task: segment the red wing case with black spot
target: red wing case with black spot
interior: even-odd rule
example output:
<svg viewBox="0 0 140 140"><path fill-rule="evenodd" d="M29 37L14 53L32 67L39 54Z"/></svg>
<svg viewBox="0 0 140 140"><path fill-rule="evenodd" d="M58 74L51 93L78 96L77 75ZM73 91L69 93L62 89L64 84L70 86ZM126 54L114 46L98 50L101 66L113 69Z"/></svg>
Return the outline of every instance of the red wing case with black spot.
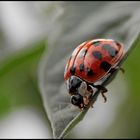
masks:
<svg viewBox="0 0 140 140"><path fill-rule="evenodd" d="M64 74L64 78L65 80L69 79L70 76L74 75L89 83L93 83L101 79L109 72L111 68L116 66L119 61L121 60L124 55L124 50L122 44L120 44L120 43L110 39L96 39L88 41L87 41L79 45L73 52L71 56L66 65Z"/></svg>

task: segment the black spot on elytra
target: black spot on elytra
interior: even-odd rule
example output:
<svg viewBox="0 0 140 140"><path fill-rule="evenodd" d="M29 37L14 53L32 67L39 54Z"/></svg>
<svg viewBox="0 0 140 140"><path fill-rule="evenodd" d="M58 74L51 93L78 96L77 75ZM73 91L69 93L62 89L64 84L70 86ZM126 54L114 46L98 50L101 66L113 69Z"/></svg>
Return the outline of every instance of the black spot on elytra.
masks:
<svg viewBox="0 0 140 140"><path fill-rule="evenodd" d="M94 47L98 46L102 43L100 41L97 41L93 42Z"/></svg>
<svg viewBox="0 0 140 140"><path fill-rule="evenodd" d="M111 67L111 64L107 63L109 62L103 61L102 63L101 61L100 68L107 72Z"/></svg>
<svg viewBox="0 0 140 140"><path fill-rule="evenodd" d="M79 69L80 67L80 72L84 71L84 64L80 64Z"/></svg>
<svg viewBox="0 0 140 140"><path fill-rule="evenodd" d="M87 76L93 76L94 74L93 70L89 68L87 68Z"/></svg>
<svg viewBox="0 0 140 140"><path fill-rule="evenodd" d="M112 57L117 56L115 55L119 52L109 44L105 44L101 47L105 50L108 51L109 55Z"/></svg>
<svg viewBox="0 0 140 140"><path fill-rule="evenodd" d="M85 57L85 56L87 52L86 48L84 51L83 49L80 53L79 57L81 58Z"/></svg>
<svg viewBox="0 0 140 140"><path fill-rule="evenodd" d="M95 51L92 53L95 58L101 60L102 59L102 55L99 51Z"/></svg>
<svg viewBox="0 0 140 140"><path fill-rule="evenodd" d="M108 51L110 56L112 57L117 56L115 55L119 52L115 49L113 48Z"/></svg>
<svg viewBox="0 0 140 140"><path fill-rule="evenodd" d="M70 72L73 76L75 73L76 69L73 65L70 69Z"/></svg>

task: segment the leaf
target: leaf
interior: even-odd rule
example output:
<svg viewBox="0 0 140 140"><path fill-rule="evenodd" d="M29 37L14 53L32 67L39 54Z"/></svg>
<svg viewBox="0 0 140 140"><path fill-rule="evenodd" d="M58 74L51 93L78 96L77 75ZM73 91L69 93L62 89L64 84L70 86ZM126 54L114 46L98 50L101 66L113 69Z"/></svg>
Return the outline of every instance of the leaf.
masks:
<svg viewBox="0 0 140 140"><path fill-rule="evenodd" d="M64 68L67 60L74 48L81 43L87 40L95 38L111 38L119 41L123 43L126 52L124 58L119 65L122 65L124 61L127 57L129 52L130 53L135 46L139 45L139 28L140 24L139 5L137 2L87 2L63 2L59 4L64 12L55 22L51 27L52 31L48 38L49 44L48 52L44 55L40 64L39 79L39 85L45 109L48 115L52 128L54 138L64 138L72 128L76 125L82 120L86 114L89 108L86 109L81 113L78 108L70 104L70 98L66 90L63 77ZM116 72L108 77L102 81L100 81L102 85L106 85L110 83L114 78L117 74L118 70ZM96 101L99 94L99 90L94 95L92 101Z"/></svg>
<svg viewBox="0 0 140 140"><path fill-rule="evenodd" d="M44 41L40 41L36 43L35 43L20 50L12 52L2 59L0 61L0 117L4 116L12 110L22 106L29 106L27 105L33 106L37 108L43 112L43 108L40 96L37 85L37 79L36 75L38 63L41 55L45 48L45 44Z"/></svg>

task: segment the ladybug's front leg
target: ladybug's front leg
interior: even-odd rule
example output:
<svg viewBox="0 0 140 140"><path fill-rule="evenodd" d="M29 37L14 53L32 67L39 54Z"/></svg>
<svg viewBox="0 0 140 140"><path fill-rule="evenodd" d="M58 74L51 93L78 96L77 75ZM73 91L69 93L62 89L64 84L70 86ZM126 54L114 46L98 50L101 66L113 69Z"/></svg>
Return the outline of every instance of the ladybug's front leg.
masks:
<svg viewBox="0 0 140 140"><path fill-rule="evenodd" d="M108 101L107 100L106 96L103 94L106 93L108 91L104 86L100 85L93 85L93 87L94 87L101 91L102 97L104 98L104 102Z"/></svg>

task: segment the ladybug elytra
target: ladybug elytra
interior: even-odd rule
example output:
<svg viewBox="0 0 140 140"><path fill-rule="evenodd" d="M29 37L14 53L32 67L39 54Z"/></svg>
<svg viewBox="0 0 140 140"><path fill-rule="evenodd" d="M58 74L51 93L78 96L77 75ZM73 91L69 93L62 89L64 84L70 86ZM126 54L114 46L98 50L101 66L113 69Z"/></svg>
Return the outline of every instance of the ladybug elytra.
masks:
<svg viewBox="0 0 140 140"><path fill-rule="evenodd" d="M71 96L71 103L77 106L81 109L83 109L89 102L89 100L92 95L94 91L94 87L102 91L101 92L106 102L106 96L102 93L107 92L106 88L100 85L95 85L94 83L102 79L116 69L118 69L117 65L123 57L124 55L124 49L122 44L118 42L111 39L94 39L92 40L86 41L78 46L79 47L76 47L71 56L67 62L65 69L64 75L64 79L66 82L67 87L68 91Z"/></svg>

